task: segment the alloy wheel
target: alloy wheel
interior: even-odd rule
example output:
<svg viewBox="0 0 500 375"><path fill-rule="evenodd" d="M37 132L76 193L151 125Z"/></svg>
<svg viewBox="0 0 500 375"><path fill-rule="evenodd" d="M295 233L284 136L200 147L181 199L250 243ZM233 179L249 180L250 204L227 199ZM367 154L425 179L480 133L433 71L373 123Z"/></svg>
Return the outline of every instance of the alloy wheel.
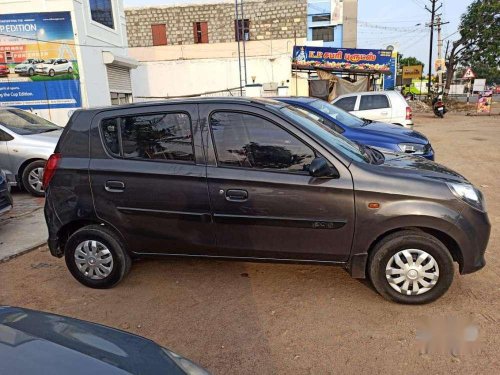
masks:
<svg viewBox="0 0 500 375"><path fill-rule="evenodd" d="M43 179L43 176L44 168L38 167L30 171L29 175L28 176L28 182L32 189L37 192L40 193L44 192L42 183Z"/></svg>
<svg viewBox="0 0 500 375"><path fill-rule="evenodd" d="M425 293L432 289L436 284L439 278L439 268L435 259L428 253L422 250L416 249L406 249L398 252L390 258L387 264L385 273L388 282L391 287L398 292L404 295L420 295Z"/></svg>

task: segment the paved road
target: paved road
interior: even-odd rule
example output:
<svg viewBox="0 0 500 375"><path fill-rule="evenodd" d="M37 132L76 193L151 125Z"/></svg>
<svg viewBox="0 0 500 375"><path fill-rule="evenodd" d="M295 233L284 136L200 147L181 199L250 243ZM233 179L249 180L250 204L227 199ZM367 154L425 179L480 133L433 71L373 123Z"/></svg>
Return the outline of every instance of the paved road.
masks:
<svg viewBox="0 0 500 375"><path fill-rule="evenodd" d="M129 276L116 288L109 290L92 290L79 285L66 270L64 260L51 257L46 246L0 265L0 303L45 310L109 325L148 337L198 362L215 374L455 374L495 374L500 367L500 176L500 125L496 116L486 117L455 115L451 113L441 120L427 114L415 114L416 129L429 136L437 153L437 161L461 172L482 189L486 197L493 229L486 257L488 266L480 272L466 276L456 276L449 292L440 300L425 306L404 306L388 302L375 293L366 282L351 279L344 270L325 266L249 263L186 259L146 260L135 262ZM424 319L455 318L469 319L479 327L479 339L476 351L455 357L446 352L420 354L416 334L420 320Z"/></svg>
<svg viewBox="0 0 500 375"><path fill-rule="evenodd" d="M43 244L46 242L48 234L43 213L43 207L44 199L33 197L25 192L21 192L17 189L13 189L14 206L12 211L0 217L0 262L5 261L11 258Z"/></svg>

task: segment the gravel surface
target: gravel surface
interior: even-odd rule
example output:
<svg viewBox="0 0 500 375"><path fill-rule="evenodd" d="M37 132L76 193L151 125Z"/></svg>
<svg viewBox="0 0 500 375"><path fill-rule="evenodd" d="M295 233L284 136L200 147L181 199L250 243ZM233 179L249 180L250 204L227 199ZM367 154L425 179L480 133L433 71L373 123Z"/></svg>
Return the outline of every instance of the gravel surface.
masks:
<svg viewBox="0 0 500 375"><path fill-rule="evenodd" d="M492 228L486 268L475 274L460 277L457 272L453 285L444 297L430 305L411 307L388 302L375 293L365 281L352 279L341 269L324 266L315 266L230 262L186 259L146 260L136 262L127 278L113 290L90 290L78 284L65 268L64 260L51 257L45 247L0 265L0 303L44 310L105 324L145 336L201 364L215 374L410 374L489 374L498 373L500 366L500 275L499 271L500 229L500 117L469 117L451 114L440 120L429 114L415 115L416 129L429 136L437 153L437 161L462 173L483 190L486 197ZM416 337L417 324L421 319L438 317L470 319L479 327L478 346L472 353L455 356L445 353L421 354Z"/></svg>

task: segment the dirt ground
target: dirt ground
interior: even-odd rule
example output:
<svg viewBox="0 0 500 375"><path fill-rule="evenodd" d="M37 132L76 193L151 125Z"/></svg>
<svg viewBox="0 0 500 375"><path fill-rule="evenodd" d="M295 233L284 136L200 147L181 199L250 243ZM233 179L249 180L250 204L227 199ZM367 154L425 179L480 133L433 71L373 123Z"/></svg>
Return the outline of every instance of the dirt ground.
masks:
<svg viewBox="0 0 500 375"><path fill-rule="evenodd" d="M52 258L45 247L0 265L0 303L44 310L117 327L149 338L197 362L215 374L419 374L423 373L486 374L498 373L500 366L500 188L500 117L468 117L462 114L448 114L443 121L428 114L417 114L415 128L430 137L437 154L437 161L463 173L484 192L493 229L486 256L488 265L481 272L461 277L457 274L452 286L444 297L432 304L424 306L406 306L388 302L375 293L366 282L353 279L343 270L325 266L265 264L184 259L146 260L135 263L129 276L115 289L100 291L87 289L76 282L67 271L63 259ZM444 353L420 354L416 333L418 321L426 317L469 318L479 327L478 347L474 353L455 356Z"/></svg>

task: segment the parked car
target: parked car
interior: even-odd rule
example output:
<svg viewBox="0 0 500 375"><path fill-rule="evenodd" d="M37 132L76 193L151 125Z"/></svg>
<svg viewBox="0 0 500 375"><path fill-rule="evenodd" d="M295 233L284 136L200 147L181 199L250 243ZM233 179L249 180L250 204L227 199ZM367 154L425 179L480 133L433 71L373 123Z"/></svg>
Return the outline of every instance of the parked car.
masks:
<svg viewBox="0 0 500 375"><path fill-rule="evenodd" d="M30 58L23 61L23 62L19 64L14 67L14 71L16 74L23 75L33 76L35 73L35 71L37 64L43 64L45 61L42 59L36 59Z"/></svg>
<svg viewBox="0 0 500 375"><path fill-rule="evenodd" d="M281 97L276 99L294 106L304 111L318 121L323 123L352 141L378 149L380 151L389 152L404 153L421 156L434 161L434 151L428 139L421 133L396 125L373 121L368 119L363 120L345 111L338 107L320 99L308 97Z"/></svg>
<svg viewBox="0 0 500 375"><path fill-rule="evenodd" d="M96 374L117 375L134 374L209 375L207 371L185 358L145 338L113 328L93 323L49 313L22 308L6 306L0 306L0 373L5 374L27 375L36 374L72 375L87 374Z"/></svg>
<svg viewBox="0 0 500 375"><path fill-rule="evenodd" d="M386 298L409 304L430 302L444 294L452 282L454 274L453 261L458 261L462 275L476 271L485 265L484 254L491 231L481 192L461 175L429 160L411 155L383 153L369 147L359 147L336 132L293 107L273 100L241 98L198 98L75 111L70 119L43 174L46 191L45 214L49 235L48 244L52 255L65 258L68 269L79 282L92 288L107 288L117 284L130 271L132 258L147 256L195 256L231 259L316 263L343 266L357 279L369 276L376 289Z"/></svg>
<svg viewBox="0 0 500 375"><path fill-rule="evenodd" d="M48 60L43 63L36 66L35 73L42 75L47 75L51 77L55 76L57 74L65 73L69 73L69 74L73 73L73 66L71 62L65 59L57 58L59 59L52 59Z"/></svg>
<svg viewBox="0 0 500 375"><path fill-rule="evenodd" d="M6 175L4 171L0 169L0 216L8 212L12 209L12 205L13 203L12 198L10 194L10 186L7 180L7 179Z"/></svg>
<svg viewBox="0 0 500 375"><path fill-rule="evenodd" d="M60 136L62 132L62 128L32 113L18 109L10 108L0 108L0 168L5 170L9 179L12 184L21 186L30 193L35 196L44 196L42 184L43 169L48 158L53 152Z"/></svg>
<svg viewBox="0 0 500 375"><path fill-rule="evenodd" d="M10 72L10 70L8 66L6 65L0 65L0 77L7 77Z"/></svg>
<svg viewBox="0 0 500 375"><path fill-rule="evenodd" d="M402 95L396 91L384 91L382 92L361 92L341 95L332 101L332 103L348 112L361 118L395 124L413 129L412 110Z"/></svg>

